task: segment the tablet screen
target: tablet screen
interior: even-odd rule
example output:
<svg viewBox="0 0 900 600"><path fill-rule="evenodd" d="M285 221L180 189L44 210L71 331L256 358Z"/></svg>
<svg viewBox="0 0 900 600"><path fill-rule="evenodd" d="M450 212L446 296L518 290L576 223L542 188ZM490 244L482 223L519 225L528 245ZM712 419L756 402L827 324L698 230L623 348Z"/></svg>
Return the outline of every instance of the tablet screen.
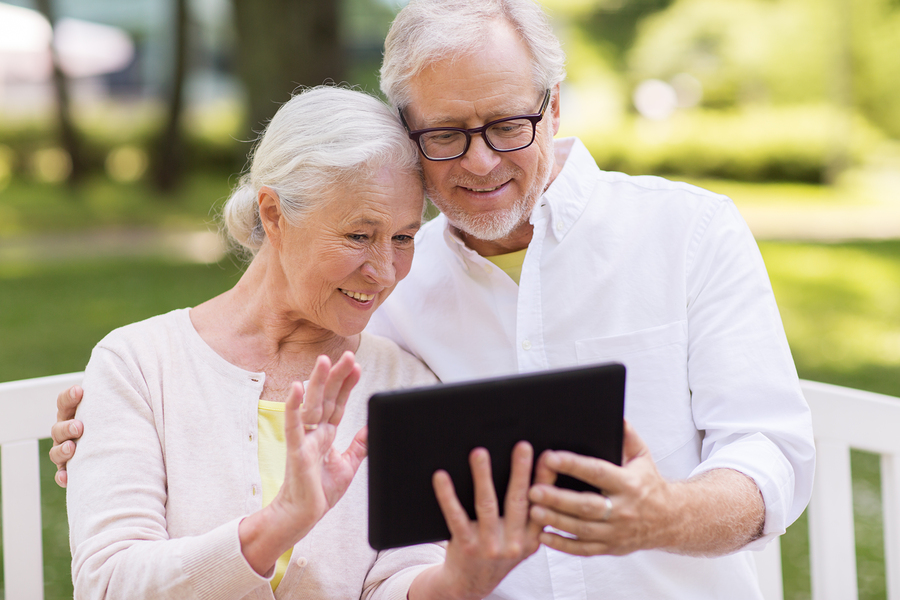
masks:
<svg viewBox="0 0 900 600"><path fill-rule="evenodd" d="M449 472L461 503L474 520L474 490L468 462L469 451L480 446L490 451L494 484L502 510L511 467L511 452L517 441L528 440L535 449L535 459L546 449L567 450L621 464L624 404L625 368L620 363L605 364L378 393L370 397L368 411L369 433L369 543L376 550L448 539L450 535L433 491L432 474L440 468ZM595 490L587 483L561 475L556 485L577 490Z"/></svg>

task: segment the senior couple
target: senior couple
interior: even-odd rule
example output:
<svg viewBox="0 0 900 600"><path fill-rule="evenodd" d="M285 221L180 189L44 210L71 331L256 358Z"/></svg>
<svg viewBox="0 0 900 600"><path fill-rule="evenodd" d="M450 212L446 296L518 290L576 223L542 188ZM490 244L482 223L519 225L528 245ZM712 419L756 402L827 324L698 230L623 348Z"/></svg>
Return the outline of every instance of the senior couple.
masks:
<svg viewBox="0 0 900 600"><path fill-rule="evenodd" d="M411 0L394 21L386 41L380 84L394 110L358 92L323 87L300 93L280 109L257 145L251 166L224 209L229 233L254 256L235 288L192 309L180 310L114 331L97 345L87 368L77 421L69 421L82 390L61 393L52 459L68 469L68 495L76 598L535 598L761 598L750 553L778 535L803 511L811 491L814 458L811 425L762 260L747 228L729 199L683 184L601 171L578 139L553 140L559 125L564 55L542 10L529 0ZM536 462L527 443L516 445L508 497L496 498L484 449L471 453L478 520L470 522L444 472L434 475L435 491L452 535L450 542L375 552L365 543L365 399L376 390L584 364L620 360L628 369L623 466L565 452L547 452ZM556 473L574 476L605 490L606 496L554 488ZM443 214L421 227L423 178L426 193Z"/></svg>

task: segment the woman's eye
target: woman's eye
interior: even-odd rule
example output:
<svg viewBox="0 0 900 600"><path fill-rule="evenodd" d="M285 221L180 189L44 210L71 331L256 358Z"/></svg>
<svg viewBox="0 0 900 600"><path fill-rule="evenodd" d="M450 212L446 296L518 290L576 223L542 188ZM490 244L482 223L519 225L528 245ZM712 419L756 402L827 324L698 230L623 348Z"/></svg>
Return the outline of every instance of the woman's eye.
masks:
<svg viewBox="0 0 900 600"><path fill-rule="evenodd" d="M365 234L348 234L348 238L354 241L364 241L368 239L368 236Z"/></svg>
<svg viewBox="0 0 900 600"><path fill-rule="evenodd" d="M394 240L399 243L404 244L411 243L414 239L414 237L409 235L396 235L398 236L394 236Z"/></svg>

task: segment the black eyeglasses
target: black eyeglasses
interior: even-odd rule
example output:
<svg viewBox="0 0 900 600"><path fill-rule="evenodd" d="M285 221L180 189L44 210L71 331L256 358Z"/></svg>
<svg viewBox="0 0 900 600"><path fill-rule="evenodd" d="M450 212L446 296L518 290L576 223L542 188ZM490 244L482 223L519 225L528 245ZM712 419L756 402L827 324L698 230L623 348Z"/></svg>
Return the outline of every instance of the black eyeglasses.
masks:
<svg viewBox="0 0 900 600"><path fill-rule="evenodd" d="M548 88L538 113L534 114L513 116L489 122L479 128L467 129L448 127L429 128L411 131L400 109L400 118L410 138L416 142L421 152L428 160L437 161L453 160L464 155L470 147L472 135L480 134L491 149L498 152L510 152L523 149L533 144L537 124L542 120L551 96L551 90Z"/></svg>

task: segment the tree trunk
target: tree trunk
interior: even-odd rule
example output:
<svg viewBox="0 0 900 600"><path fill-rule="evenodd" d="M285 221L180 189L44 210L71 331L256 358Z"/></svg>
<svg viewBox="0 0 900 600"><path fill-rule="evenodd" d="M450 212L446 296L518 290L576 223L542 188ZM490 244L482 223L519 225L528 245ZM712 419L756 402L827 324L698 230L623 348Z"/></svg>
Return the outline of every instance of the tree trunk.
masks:
<svg viewBox="0 0 900 600"><path fill-rule="evenodd" d="M75 127L72 115L68 79L62 71L58 54L55 47L51 42L50 52L51 51L53 71L53 87L56 100L57 118L61 144L71 159L71 169L67 180L70 185L76 185L83 180L87 169L87 163L84 153L83 143ZM51 24L55 32L55 13L51 4L51 0L35 0L36 7Z"/></svg>
<svg viewBox="0 0 900 600"><path fill-rule="evenodd" d="M258 132L268 121L280 105L287 101L298 86L315 86L327 81L342 82L345 77L345 61L339 34L340 0L233 0L235 27L238 39L238 66L248 99L248 129Z"/></svg>
<svg viewBox="0 0 900 600"><path fill-rule="evenodd" d="M154 186L161 191L171 191L181 182L184 171L185 148L181 123L184 101L184 85L187 73L188 31L189 26L187 0L175 0L174 5L175 12L174 17L175 45L173 51L172 75L168 92L166 122L154 147L152 175Z"/></svg>

